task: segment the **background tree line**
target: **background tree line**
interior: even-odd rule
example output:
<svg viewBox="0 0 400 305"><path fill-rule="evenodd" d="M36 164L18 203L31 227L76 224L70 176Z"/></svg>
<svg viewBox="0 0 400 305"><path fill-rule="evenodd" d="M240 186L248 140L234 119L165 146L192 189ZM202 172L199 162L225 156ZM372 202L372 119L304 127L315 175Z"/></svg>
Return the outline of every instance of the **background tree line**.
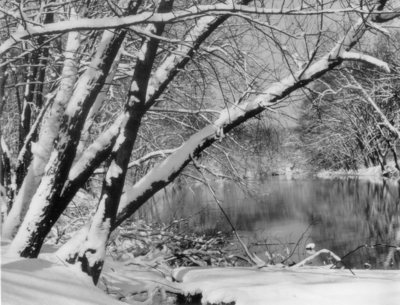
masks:
<svg viewBox="0 0 400 305"><path fill-rule="evenodd" d="M369 64L355 62L349 63L317 80L313 87L307 93L307 97L303 102L303 113L300 119L300 133L311 162L320 168L356 170L361 166L369 167L380 166L383 172L389 159L394 160L396 168L400 170L398 158L400 115L400 58L399 54L400 40L400 35L397 31L391 39L384 37L377 38L369 49L369 54L388 63L390 67L390 73Z"/></svg>

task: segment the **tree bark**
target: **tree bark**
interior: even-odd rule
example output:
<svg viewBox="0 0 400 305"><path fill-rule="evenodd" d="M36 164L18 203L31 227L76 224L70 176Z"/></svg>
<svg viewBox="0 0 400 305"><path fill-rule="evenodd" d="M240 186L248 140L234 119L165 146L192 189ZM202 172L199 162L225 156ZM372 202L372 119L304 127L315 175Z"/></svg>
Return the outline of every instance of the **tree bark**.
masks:
<svg viewBox="0 0 400 305"><path fill-rule="evenodd" d="M146 103L146 93L152 69L159 43L159 40L154 38L145 38L138 56L132 81L131 86L124 109L125 116L121 126L120 132L110 156L110 160L111 164L103 182L102 193L99 200L99 205L92 223L89 230L88 236L78 256L77 261L81 263L82 271L91 276L95 285L97 284L104 261L104 256L106 243L111 232L111 226L114 222L123 188L129 161L141 123L142 118L146 112L145 101ZM158 9L158 13L168 12L172 10L173 1L162 0L159 5ZM156 35L161 36L165 27L163 23L156 25L151 25L147 28Z"/></svg>
<svg viewBox="0 0 400 305"><path fill-rule="evenodd" d="M20 136L20 153L18 158L15 172L16 174L16 193L18 193L20 188L27 173L32 157L32 141L37 141L38 131L36 128L32 134L31 123L35 118L37 113L39 112L43 105L43 85L49 52L49 43L45 43L47 37L43 36L37 37L36 44L41 47L32 51L27 61L28 67L23 103L23 109L21 117ZM43 24L49 24L54 22L54 14L46 12Z"/></svg>
<svg viewBox="0 0 400 305"><path fill-rule="evenodd" d="M44 240L53 225L64 210L66 206L60 206L59 201L60 195L68 177L68 173L72 165L86 117L98 94L102 88L113 61L119 50L121 44L126 34L125 30L118 31L114 34L108 31L105 31L94 58L78 82L73 95L69 102L60 124L60 129L55 146L55 148L46 167L46 172L33 198L27 214L9 250L10 253L18 253L21 257L33 258L37 257Z"/></svg>
<svg viewBox="0 0 400 305"><path fill-rule="evenodd" d="M0 170L1 168L0 175L0 183L4 188L7 208L6 213L8 214L12 206L14 191L13 193L12 180L10 154L3 137L1 137L0 140L0 150L1 156L0 154L1 159L0 161L1 165Z"/></svg>
<svg viewBox="0 0 400 305"><path fill-rule="evenodd" d="M70 32L68 38L64 55L65 57L63 68L61 75L61 79L54 102L47 116L43 121L38 142L32 151L33 157L28 164L28 170L21 187L14 201L13 207L5 221L2 234L3 238L13 239L29 207L31 201L39 185L51 153L53 149L54 142L58 134L61 118L72 95L78 76L78 53L81 43L80 34L76 32ZM23 158L24 151L31 150L32 146L33 137L29 137L20 153L19 160ZM38 124L33 132L37 132ZM73 11L71 16L76 16Z"/></svg>

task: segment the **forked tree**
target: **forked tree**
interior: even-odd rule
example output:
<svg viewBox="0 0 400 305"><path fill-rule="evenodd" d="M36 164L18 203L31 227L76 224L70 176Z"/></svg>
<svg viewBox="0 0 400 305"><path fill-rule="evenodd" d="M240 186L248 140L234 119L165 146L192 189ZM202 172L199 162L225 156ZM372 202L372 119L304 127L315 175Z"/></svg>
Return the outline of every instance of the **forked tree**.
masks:
<svg viewBox="0 0 400 305"><path fill-rule="evenodd" d="M8 205L2 233L3 237L13 239L8 253L30 258L37 257L48 233L76 194L96 172L105 173L96 213L90 222L59 250L59 257L71 264L77 264L97 282L103 265L106 244L111 232L120 225L159 190L169 185L190 163L200 167L197 160L205 150L224 150L219 141L236 141L235 135L229 132L266 111L276 111L280 103L327 72L338 67L345 61L364 61L388 70L387 63L352 50L369 30L387 36L390 32L381 25L400 16L395 1L380 0L360 1L290 1L187 1L171 0L149 1L47 1L7 2L1 9L2 30L0 84L2 118L2 200ZM156 157L159 161L129 188L125 183L128 168ZM140 141L147 141L147 153L136 159ZM180 125L182 132L171 129L171 121ZM94 132L92 126L104 128L101 133ZM180 139L167 138L168 130Z"/></svg>

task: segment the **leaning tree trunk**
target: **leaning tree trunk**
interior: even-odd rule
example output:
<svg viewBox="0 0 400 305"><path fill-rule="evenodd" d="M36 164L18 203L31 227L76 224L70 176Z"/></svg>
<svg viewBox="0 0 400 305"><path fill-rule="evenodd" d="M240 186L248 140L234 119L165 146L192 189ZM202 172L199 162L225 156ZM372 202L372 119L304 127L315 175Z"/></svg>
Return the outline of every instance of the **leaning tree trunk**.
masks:
<svg viewBox="0 0 400 305"><path fill-rule="evenodd" d="M113 63L102 90L97 97L96 100L91 108L85 123L77 150L76 156L75 157L75 161L79 161L89 141L90 131L94 123L95 117L98 113L102 106L106 98L107 93L109 90L114 79L115 74L116 74L119 63L121 57L123 46L122 46L115 59Z"/></svg>
<svg viewBox="0 0 400 305"><path fill-rule="evenodd" d="M400 164L399 166L397 151L396 144L392 144L391 148L389 149L391 149L395 164L395 166L399 172L400 170Z"/></svg>
<svg viewBox="0 0 400 305"><path fill-rule="evenodd" d="M0 154L1 152L0 159L1 168L0 175L0 183L2 188L0 191L3 192L3 197L6 201L6 216L9 212L11 208L12 204L13 196L14 192L13 191L13 183L11 167L11 156L3 137L0 137Z"/></svg>
<svg viewBox="0 0 400 305"><path fill-rule="evenodd" d="M106 243L111 232L111 227L115 220L118 208L119 201L122 193L129 161L143 117L146 112L146 93L152 69L159 43L159 40L154 38L144 38L135 67L130 89L125 105L124 116L119 134L109 159L111 163L103 182L102 193L99 200L99 205L89 230L87 238L80 251L77 261L81 263L82 271L91 276L95 285L97 284L102 268L104 261ZM161 1L158 8L158 14L172 11L173 1ZM165 27L164 23L156 25L149 25L147 30L161 37Z"/></svg>
<svg viewBox="0 0 400 305"><path fill-rule="evenodd" d="M113 33L109 31L105 31L96 53L92 61L80 79L68 104L62 119L54 150L46 167L46 171L33 198L26 216L16 236L11 245L9 252L13 254L18 254L23 257L33 258L37 256L43 243L44 239L65 208L64 206L59 206L59 199L75 157L77 147L86 117L90 109L102 88L112 64L118 52L127 31L118 30Z"/></svg>
<svg viewBox="0 0 400 305"><path fill-rule="evenodd" d="M7 211L13 199L13 193L11 187L11 181L7 181L11 176L11 169L9 157L8 150L5 151L6 143L2 141L4 141L2 133L2 129L0 127L0 187L4 187L0 191L0 192L4 192L0 196L7 201ZM7 66L4 59L0 56L0 117L1 119L6 100L5 92L5 88L7 80ZM0 227L2 224L2 217L0 214Z"/></svg>
<svg viewBox="0 0 400 305"><path fill-rule="evenodd" d="M2 234L3 238L12 239L17 232L20 225L24 218L30 203L39 185L44 172L45 167L50 157L56 137L57 137L60 125L60 121L67 105L72 95L78 76L78 50L81 44L81 35L77 32L70 32L68 38L64 55L65 57L61 78L53 104L47 116L43 119L39 139L32 152L34 157L28 161L28 170L17 196L13 204L13 207L5 221ZM33 137L28 136L18 159L23 159L24 151L30 150ZM33 126L33 130L38 128L38 126Z"/></svg>
<svg viewBox="0 0 400 305"><path fill-rule="evenodd" d="M37 49L33 50L27 60L28 70L23 101L23 109L21 117L20 136L20 145L19 150L20 152L18 157L15 171L16 175L16 193L17 195L20 189L28 170L32 157L32 142L37 142L38 128L32 130L31 122L34 120L40 110L43 106L43 94L45 75L45 71L47 64L49 53L49 42L46 42L47 37L43 36L36 38ZM44 24L49 24L54 22L54 14L50 12L46 12L44 20Z"/></svg>

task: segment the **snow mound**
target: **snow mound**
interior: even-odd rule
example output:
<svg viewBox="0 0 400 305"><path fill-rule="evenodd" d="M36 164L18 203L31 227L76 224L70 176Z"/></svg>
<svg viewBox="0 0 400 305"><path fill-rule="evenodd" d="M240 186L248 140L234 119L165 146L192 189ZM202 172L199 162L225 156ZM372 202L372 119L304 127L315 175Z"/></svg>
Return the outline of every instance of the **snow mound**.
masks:
<svg viewBox="0 0 400 305"><path fill-rule="evenodd" d="M1 304L8 305L73 305L121 305L121 303L110 297L93 285L89 277L84 278L82 274L77 274L74 270L63 265L59 265L43 259L33 259L13 258L2 256L1 265Z"/></svg>
<svg viewBox="0 0 400 305"><path fill-rule="evenodd" d="M306 267L293 270L286 268L273 268L269 267L260 269L250 268L179 268L174 270L174 276L177 280L182 282L180 288L184 290L186 294L203 294L202 303L218 304L222 302L227 303L233 302L237 305L260 305L265 304L284 305L305 304L310 305L333 304L338 305L349 304L354 305L361 304L365 305L369 304L390 305L400 304L400 271L384 271L354 270L355 276L351 274L349 270L330 269L322 267Z"/></svg>
<svg viewBox="0 0 400 305"><path fill-rule="evenodd" d="M106 260L100 285L109 292L122 297L130 304L160 304L161 299L156 296L161 293L162 299L166 300L166 292L190 295L202 294L202 304L234 303L238 305L262 305L266 304L283 305L319 305L323 304L348 305L394 305L400 304L400 270L353 270L355 276L348 270L329 269L329 266L317 267L299 267L269 266L260 268L252 267L228 267L224 268L210 267L183 267L172 270L161 270L162 264L149 266L142 260L136 259L124 262ZM59 262L53 253L55 249L42 249L48 253L41 254L41 259L27 259L3 256L9 243L2 242L1 280L2 284L2 304L13 305L112 305L123 304L92 285L92 280L86 275L77 271L76 266L68 267ZM147 295L142 301L141 298L143 292ZM172 277L178 281L172 283ZM165 271L172 276L166 276Z"/></svg>

